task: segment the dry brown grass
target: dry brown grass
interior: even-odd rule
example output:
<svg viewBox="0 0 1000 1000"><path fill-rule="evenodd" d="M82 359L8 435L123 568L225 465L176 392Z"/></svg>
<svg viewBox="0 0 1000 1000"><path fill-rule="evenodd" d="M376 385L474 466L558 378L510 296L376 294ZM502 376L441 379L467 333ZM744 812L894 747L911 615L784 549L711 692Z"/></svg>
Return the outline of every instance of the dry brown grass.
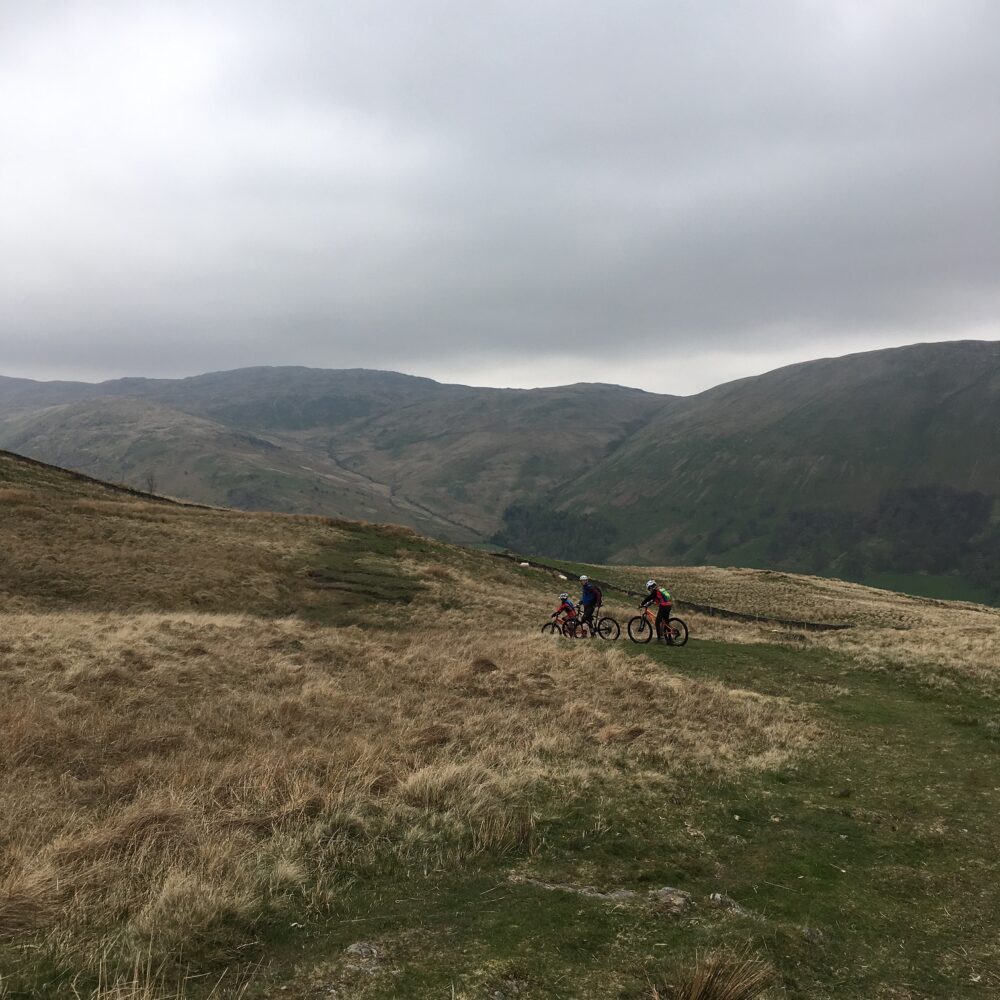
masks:
<svg viewBox="0 0 1000 1000"><path fill-rule="evenodd" d="M351 568L412 577L421 584L416 608L432 614L429 625L467 624L470 611L491 615L501 593L503 609L531 626L544 614L554 587L541 580L512 588L510 569L493 560L443 543L410 544L421 539L408 529L387 525L362 528L321 517L241 512L180 506L146 500L99 485L60 478L59 471L20 466L0 452L0 611L50 611L79 610L236 612L278 616L319 614L345 600L343 592L316 586L310 572L321 564L348 565L336 553L345 546L359 553L359 563ZM387 613L374 596L364 620L376 622ZM393 617L408 613L406 605L390 610Z"/></svg>
<svg viewBox="0 0 1000 1000"><path fill-rule="evenodd" d="M627 580L649 574L666 581L679 599L781 618L851 624L853 628L828 632L797 631L764 624L746 624L684 612L695 636L738 642L769 642L794 640L844 653L865 667L879 669L894 667L907 669L936 684L947 684L949 673L966 677L994 686L1000 685L1000 609L964 602L949 602L917 598L836 580L768 571L706 567L613 570Z"/></svg>
<svg viewBox="0 0 1000 1000"><path fill-rule="evenodd" d="M0 564L0 610L36 610L65 608L172 609L227 609L236 607L259 612L290 610L306 590L295 570L334 529L314 520L273 515L237 515L229 512L167 506L122 495L109 498L68 498L50 490L20 488L16 505L0 494L0 512L3 555Z"/></svg>
<svg viewBox="0 0 1000 1000"><path fill-rule="evenodd" d="M536 632L557 588L547 579L515 578L506 564L447 546L419 543L404 529L357 530L325 519L171 507L15 464L0 457L0 618L0 955L39 956L101 978L95 998L160 996L170 983L134 970L171 968L192 954L231 956L263 917L321 912L354 873L451 867L464 859L535 850L538 802L551 808L609 785L668 785L682 774L716 774L779 766L819 737L809 718L783 701L665 675L661 667L607 645L547 639ZM337 568L368 587L387 577L419 580L411 604L362 606L375 629L325 627L302 619L339 600ZM323 567L327 590L311 586L310 568Z"/></svg>
<svg viewBox="0 0 1000 1000"><path fill-rule="evenodd" d="M763 995L772 979L768 965L750 954L733 955L717 951L699 959L692 970L677 989L652 987L649 1000L666 1000L667 996L673 1000L752 1000Z"/></svg>
<svg viewBox="0 0 1000 1000"><path fill-rule="evenodd" d="M128 967L139 955L178 956L193 942L225 950L269 907L320 908L346 871L362 866L432 864L532 847L535 797L543 789L567 798L626 770L638 781L664 781L681 770L726 771L773 766L804 750L817 735L806 719L783 702L667 676L652 664L610 649L524 635L432 630L410 641L283 620L208 615L24 614L2 615L0 682L6 692L0 734L0 933L22 941L34 934L63 961L89 968L100 954Z"/></svg>

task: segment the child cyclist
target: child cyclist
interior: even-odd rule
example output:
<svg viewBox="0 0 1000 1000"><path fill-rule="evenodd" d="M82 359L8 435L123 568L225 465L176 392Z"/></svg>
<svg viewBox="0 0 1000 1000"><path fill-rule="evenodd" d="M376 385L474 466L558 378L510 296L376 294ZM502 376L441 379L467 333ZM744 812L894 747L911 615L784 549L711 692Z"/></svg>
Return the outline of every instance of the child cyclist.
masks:
<svg viewBox="0 0 1000 1000"><path fill-rule="evenodd" d="M657 638L661 641L666 641L664 635L672 608L672 597L666 588L658 586L655 580L648 580L646 583L647 595L640 604L640 608L644 608L655 602L657 606L656 629Z"/></svg>
<svg viewBox="0 0 1000 1000"><path fill-rule="evenodd" d="M568 593L565 592L559 595L560 604L555 610L550 617L554 619L562 615L564 623L575 621L577 617L577 609Z"/></svg>

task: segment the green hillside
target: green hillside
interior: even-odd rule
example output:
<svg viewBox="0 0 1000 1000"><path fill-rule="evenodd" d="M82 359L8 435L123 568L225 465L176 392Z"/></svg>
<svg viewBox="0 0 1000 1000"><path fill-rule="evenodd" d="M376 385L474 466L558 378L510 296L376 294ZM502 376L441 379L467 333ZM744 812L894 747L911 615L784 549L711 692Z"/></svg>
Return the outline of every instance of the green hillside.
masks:
<svg viewBox="0 0 1000 1000"><path fill-rule="evenodd" d="M79 384L37 384L39 405L31 406L31 384L20 380L0 380L0 445L37 458L142 487L152 474L162 490L185 498L248 509L270 509L392 521L457 541L484 540L501 526L504 508L519 498L532 503L577 473L582 454L599 461L670 398L614 386L584 385L527 391L468 388L385 372L270 368L218 373L181 380L126 379L94 386Z"/></svg>
<svg viewBox="0 0 1000 1000"><path fill-rule="evenodd" d="M610 455L546 503L527 511L517 510L502 538L514 548L556 555L573 551L571 542L552 527L563 510L602 518L604 549L590 558L625 562L745 565L826 574L860 581L904 577L910 590L921 579L940 596L1000 596L1000 343L967 343L919 346L802 364L714 389L680 402L654 417Z"/></svg>
<svg viewBox="0 0 1000 1000"><path fill-rule="evenodd" d="M740 565L816 573L938 596L1000 600L1000 346L996 341L920 345L800 364L680 399L613 386L581 385L527 391L459 387L387 372L262 367L175 380L126 379L95 385L0 379L0 446L138 487L154 481L161 491L213 504L392 521L456 542L490 542L516 550L598 561Z"/></svg>

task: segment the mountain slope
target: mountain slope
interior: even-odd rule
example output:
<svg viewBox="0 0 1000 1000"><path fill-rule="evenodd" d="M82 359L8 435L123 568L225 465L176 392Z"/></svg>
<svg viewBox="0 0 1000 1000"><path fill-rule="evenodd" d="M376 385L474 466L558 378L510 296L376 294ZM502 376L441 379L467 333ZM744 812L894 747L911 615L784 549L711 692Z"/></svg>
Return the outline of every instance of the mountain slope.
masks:
<svg viewBox="0 0 1000 1000"><path fill-rule="evenodd" d="M1000 495L1000 343L968 342L917 346L802 364L723 386L684 400L654 417L602 463L587 472L568 489L562 507L605 512L616 526L612 560L637 562L664 561L767 566L862 578L878 572L960 574L987 590L995 588L1000 569L997 500ZM552 541L526 533L517 540L525 550L552 549Z"/></svg>
<svg viewBox="0 0 1000 1000"><path fill-rule="evenodd" d="M255 368L175 380L124 379L92 386L37 383L38 405L31 407L30 384L0 385L0 445L105 478L143 485L151 474L166 492L211 503L393 521L459 541L482 539L498 529L504 508L520 497L531 501L557 487L588 461L597 461L670 398L614 386L584 385L526 391L470 388L392 373L361 370L329 371L301 368Z"/></svg>
<svg viewBox="0 0 1000 1000"><path fill-rule="evenodd" d="M322 452L311 452L287 441L228 427L218 422L155 403L126 397L109 397L51 407L31 418L8 421L2 443L11 449L57 465L83 470L100 478L196 502L254 510L276 509L291 513L318 513L341 518L420 525L425 531L472 540L474 533L463 533L452 523L391 494L390 489L343 467Z"/></svg>
<svg viewBox="0 0 1000 1000"><path fill-rule="evenodd" d="M448 385L385 371L254 368L177 380L124 379L97 385L0 380L0 445L140 486L152 475L162 490L212 503L394 521L460 542L490 539L515 550L601 561L737 564L821 573L944 596L1000 600L1000 344L989 341L922 345L799 364L682 399L600 384L525 391Z"/></svg>

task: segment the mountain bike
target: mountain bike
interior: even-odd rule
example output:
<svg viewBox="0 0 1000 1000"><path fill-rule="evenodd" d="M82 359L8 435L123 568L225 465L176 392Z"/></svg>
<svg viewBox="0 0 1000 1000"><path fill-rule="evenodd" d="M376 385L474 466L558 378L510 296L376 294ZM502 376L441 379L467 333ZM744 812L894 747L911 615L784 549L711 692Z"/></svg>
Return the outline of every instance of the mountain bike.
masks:
<svg viewBox="0 0 1000 1000"><path fill-rule="evenodd" d="M595 609L593 633L602 639L610 641L618 640L622 629L617 620L609 616L599 616L600 609ZM589 626L584 624L581 617L577 627L578 631L582 630L580 635L585 636L589 634Z"/></svg>
<svg viewBox="0 0 1000 1000"><path fill-rule="evenodd" d="M643 609L641 614L632 618L628 623L627 628L629 638L635 643L648 643L656 633L656 613L647 607ZM670 617L667 621L663 630L663 637L669 645L684 646L688 639L688 629L686 623L678 618Z"/></svg>
<svg viewBox="0 0 1000 1000"><path fill-rule="evenodd" d="M542 634L551 635L561 635L571 638L578 637L580 626L578 618L570 618L570 619L560 617L552 619L541 626L541 630Z"/></svg>
<svg viewBox="0 0 1000 1000"><path fill-rule="evenodd" d="M588 638L592 634L589 625L583 623L582 618L573 618L567 619L559 618L550 621L542 625L541 630L542 634L557 635L562 635L568 638ZM594 630L594 635L603 639L612 641L617 639L620 635L621 629L619 623L608 615L595 619Z"/></svg>

